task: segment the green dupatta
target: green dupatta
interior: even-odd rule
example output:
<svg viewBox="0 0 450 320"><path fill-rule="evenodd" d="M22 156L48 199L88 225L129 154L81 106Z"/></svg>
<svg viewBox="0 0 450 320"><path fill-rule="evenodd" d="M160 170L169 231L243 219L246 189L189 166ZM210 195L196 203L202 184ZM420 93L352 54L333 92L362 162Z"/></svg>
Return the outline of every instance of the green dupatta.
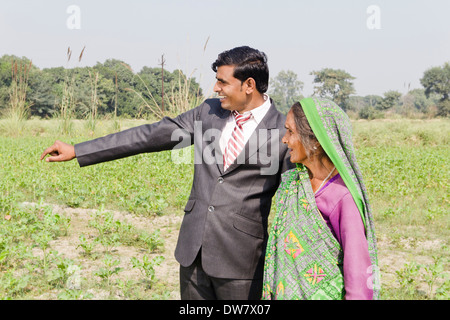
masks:
<svg viewBox="0 0 450 320"><path fill-rule="evenodd" d="M263 299L342 299L345 294L342 271L343 259L342 249L326 224L317 208L307 169L301 164L297 164L297 168L287 171L282 175L281 182L276 194L276 213L268 240L264 270ZM365 227L372 269L368 271L368 284L373 290L373 299L379 299L379 278L376 242L373 221L366 190L356 159L352 141L352 127L348 116L333 101L316 98L307 98L300 101L309 123L319 142L337 169L350 192L358 208Z"/></svg>

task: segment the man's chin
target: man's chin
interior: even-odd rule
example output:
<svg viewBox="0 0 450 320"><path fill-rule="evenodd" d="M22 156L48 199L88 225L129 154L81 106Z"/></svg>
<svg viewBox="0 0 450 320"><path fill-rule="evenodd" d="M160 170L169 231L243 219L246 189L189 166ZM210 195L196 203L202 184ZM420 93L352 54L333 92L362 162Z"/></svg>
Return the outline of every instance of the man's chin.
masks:
<svg viewBox="0 0 450 320"><path fill-rule="evenodd" d="M230 105L225 102L222 102L221 100L221 106L223 109L232 111L233 109Z"/></svg>

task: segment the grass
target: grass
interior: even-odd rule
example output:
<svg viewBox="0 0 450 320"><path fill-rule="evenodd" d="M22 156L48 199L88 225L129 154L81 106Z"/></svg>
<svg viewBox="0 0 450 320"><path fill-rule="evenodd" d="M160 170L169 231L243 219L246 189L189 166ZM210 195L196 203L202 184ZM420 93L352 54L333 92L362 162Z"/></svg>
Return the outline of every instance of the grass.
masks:
<svg viewBox="0 0 450 320"><path fill-rule="evenodd" d="M178 291L176 285L168 284L167 278L155 276L155 270L169 262L167 257L173 256L173 244L176 238L180 222L172 223L165 229L143 229L127 223L108 213L119 211L152 223L161 219L181 219L192 182L193 167L189 164L173 164L170 151L151 154L145 154L80 169L76 161L51 164L39 161L40 153L57 139L74 144L92 138L83 121L74 120L71 136L60 136L57 120L28 120L21 134L12 137L7 131L0 131L0 231L0 297L15 299L161 299L174 298L168 291ZM374 213L378 240L382 287L381 299L449 299L449 194L448 190L450 166L449 120L399 120L354 121L354 137L358 160L363 173ZM63 213L53 207L46 207L44 202L79 209L92 209L91 214L83 218ZM113 120L99 120L95 127L94 138L115 131ZM56 245L70 238L76 248L69 254ZM145 121L121 120L121 129L146 123ZM77 273L80 285L69 285ZM34 202L38 206L24 207L23 202ZM175 262L167 268L172 271L178 268ZM80 221L85 221L84 227L79 226ZM164 254L167 259L157 258Z"/></svg>
<svg viewBox="0 0 450 320"><path fill-rule="evenodd" d="M355 143L358 148L358 158L375 214L377 234L381 247L379 256L393 256L381 268L385 299L449 299L449 247L450 231L449 198L450 147L449 142L449 120L444 120L376 120L354 122ZM435 281L430 285L439 287L429 291L429 281ZM437 278L432 275L442 268ZM383 275L387 276L383 283Z"/></svg>
<svg viewBox="0 0 450 320"><path fill-rule="evenodd" d="M19 134L22 132L25 125L25 121L28 115L28 111L30 106L27 101L28 79L32 64L31 60L28 64L22 63L17 63L16 61L12 61L11 66L11 85L9 91L10 98L8 107L5 112L5 116L10 120L2 124L3 129L6 130L15 135Z"/></svg>

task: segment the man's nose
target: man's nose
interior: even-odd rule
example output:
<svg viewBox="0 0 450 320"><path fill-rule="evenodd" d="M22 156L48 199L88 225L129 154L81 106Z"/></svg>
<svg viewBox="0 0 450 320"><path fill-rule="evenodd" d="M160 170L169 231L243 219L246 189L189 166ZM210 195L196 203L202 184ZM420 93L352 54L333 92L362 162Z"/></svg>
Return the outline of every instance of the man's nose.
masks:
<svg viewBox="0 0 450 320"><path fill-rule="evenodd" d="M221 90L217 82L216 82L213 89L214 92L220 92Z"/></svg>

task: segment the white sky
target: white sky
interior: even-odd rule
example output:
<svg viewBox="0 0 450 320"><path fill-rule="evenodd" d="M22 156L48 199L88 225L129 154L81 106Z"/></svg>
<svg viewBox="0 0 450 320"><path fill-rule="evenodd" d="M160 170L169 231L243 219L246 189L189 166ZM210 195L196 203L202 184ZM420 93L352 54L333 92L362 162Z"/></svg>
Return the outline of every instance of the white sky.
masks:
<svg viewBox="0 0 450 320"><path fill-rule="evenodd" d="M144 66L156 67L165 53L166 68L171 71L179 67L188 74L192 73L201 84L206 94L211 94L215 76L210 66L220 52L241 45L248 45L265 52L269 59L270 76L274 77L282 70L293 70L305 84L303 94L307 96L313 93L313 77L308 73L327 67L345 70L357 78L354 82L357 95L377 94L381 95L388 90L397 90L405 94L409 82L412 88L421 88L420 81L424 71L433 66L441 66L450 59L450 0L317 0L313 1L293 0L132 0L125 1L83 0L28 0L0 0L0 55L9 54L29 57L38 68L62 66L91 66L110 58L123 60L137 72ZM80 8L80 29L69 29L66 22L72 18L66 10L71 4ZM368 29L366 20L373 18L373 12L367 13L367 8L372 5L378 5L380 29ZM66 53L68 45L73 49L72 63L66 64ZM80 64L76 59L84 46L87 46ZM209 37L205 51L203 46Z"/></svg>

